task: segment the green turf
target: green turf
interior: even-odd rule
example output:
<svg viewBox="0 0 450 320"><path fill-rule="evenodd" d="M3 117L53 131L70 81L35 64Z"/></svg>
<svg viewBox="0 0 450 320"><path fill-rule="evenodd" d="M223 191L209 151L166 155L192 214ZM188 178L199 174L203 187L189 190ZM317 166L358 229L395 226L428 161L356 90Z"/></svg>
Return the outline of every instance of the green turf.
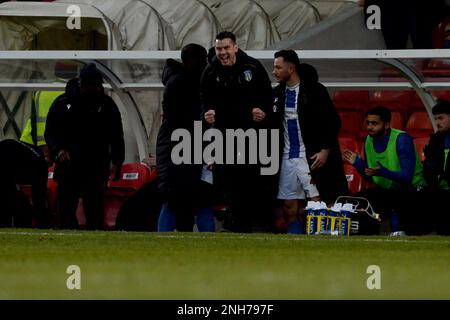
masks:
<svg viewBox="0 0 450 320"><path fill-rule="evenodd" d="M180 233L159 234L149 233L50 231L32 230L0 229L0 299L432 299L450 299L450 237L363 237L341 238L257 234L247 235L223 233L218 234ZM70 265L78 265L81 269L81 290L68 290L66 286L66 268ZM370 275L365 272L369 265L378 265L381 269L381 290L369 290L365 284Z"/></svg>

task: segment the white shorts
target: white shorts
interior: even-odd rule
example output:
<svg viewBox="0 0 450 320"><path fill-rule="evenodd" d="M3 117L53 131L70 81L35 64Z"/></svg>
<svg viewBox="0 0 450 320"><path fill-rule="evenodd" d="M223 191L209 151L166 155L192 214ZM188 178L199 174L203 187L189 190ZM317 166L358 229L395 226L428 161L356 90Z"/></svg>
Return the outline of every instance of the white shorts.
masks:
<svg viewBox="0 0 450 320"><path fill-rule="evenodd" d="M278 199L285 200L303 199L315 197L319 195L316 185L311 183L311 178L309 166L305 157L300 157L302 158L286 159L282 160L280 175L279 186Z"/></svg>

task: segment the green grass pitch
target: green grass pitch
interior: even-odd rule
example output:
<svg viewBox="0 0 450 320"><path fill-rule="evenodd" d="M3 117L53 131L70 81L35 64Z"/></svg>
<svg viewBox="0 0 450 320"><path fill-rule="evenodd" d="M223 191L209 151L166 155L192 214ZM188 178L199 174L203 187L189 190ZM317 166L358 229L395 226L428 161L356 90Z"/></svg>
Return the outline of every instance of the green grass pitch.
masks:
<svg viewBox="0 0 450 320"><path fill-rule="evenodd" d="M263 234L146 233L0 229L0 299L227 299L439 299L450 299L450 238L433 236L421 237L352 237L298 236ZM76 265L80 267L81 290L69 290L65 284L71 275L66 273L68 265ZM372 275L366 271L370 265L379 266L381 289L368 290L367 281Z"/></svg>

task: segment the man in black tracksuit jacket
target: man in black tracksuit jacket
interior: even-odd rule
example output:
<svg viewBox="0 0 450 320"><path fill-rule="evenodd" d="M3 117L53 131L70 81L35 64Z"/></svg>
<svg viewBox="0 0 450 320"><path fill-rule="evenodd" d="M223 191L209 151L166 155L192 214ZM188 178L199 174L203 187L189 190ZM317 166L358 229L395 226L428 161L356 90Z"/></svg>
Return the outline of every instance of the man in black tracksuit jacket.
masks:
<svg viewBox="0 0 450 320"><path fill-rule="evenodd" d="M203 117L207 124L219 130L224 134L226 129L255 129L267 127L267 116L270 112L272 106L271 85L270 80L264 68L259 61L249 56L238 48L234 34L230 32L221 32L216 36L215 50L216 54L203 74L201 84L201 94ZM215 166L214 179L216 184L221 185L224 191L225 199L231 210L234 221L234 231L248 232L252 231L251 215L264 216L261 207L267 211L267 206L263 202L268 199L264 192L258 165L236 165L226 164Z"/></svg>
<svg viewBox="0 0 450 320"><path fill-rule="evenodd" d="M83 68L80 73L80 78L70 80L66 87L66 93L57 98L50 109L46 123L45 138L56 161L54 177L58 184L58 197L62 228L78 228L76 213L79 198L83 198L83 205L86 218L86 225L88 229L102 229L103 215L102 201L104 187L108 177L113 180L119 180L121 167L124 160L124 145L123 132L120 112L112 99L104 93L101 74L93 63Z"/></svg>

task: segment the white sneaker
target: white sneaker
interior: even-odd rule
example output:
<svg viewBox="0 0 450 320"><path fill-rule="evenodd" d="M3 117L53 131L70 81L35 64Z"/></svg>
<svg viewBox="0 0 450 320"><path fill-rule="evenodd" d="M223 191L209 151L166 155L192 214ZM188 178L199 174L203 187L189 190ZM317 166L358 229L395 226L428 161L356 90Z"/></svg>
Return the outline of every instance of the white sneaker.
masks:
<svg viewBox="0 0 450 320"><path fill-rule="evenodd" d="M403 231L397 231L396 232L392 232L391 231L390 236L406 236L406 233Z"/></svg>

